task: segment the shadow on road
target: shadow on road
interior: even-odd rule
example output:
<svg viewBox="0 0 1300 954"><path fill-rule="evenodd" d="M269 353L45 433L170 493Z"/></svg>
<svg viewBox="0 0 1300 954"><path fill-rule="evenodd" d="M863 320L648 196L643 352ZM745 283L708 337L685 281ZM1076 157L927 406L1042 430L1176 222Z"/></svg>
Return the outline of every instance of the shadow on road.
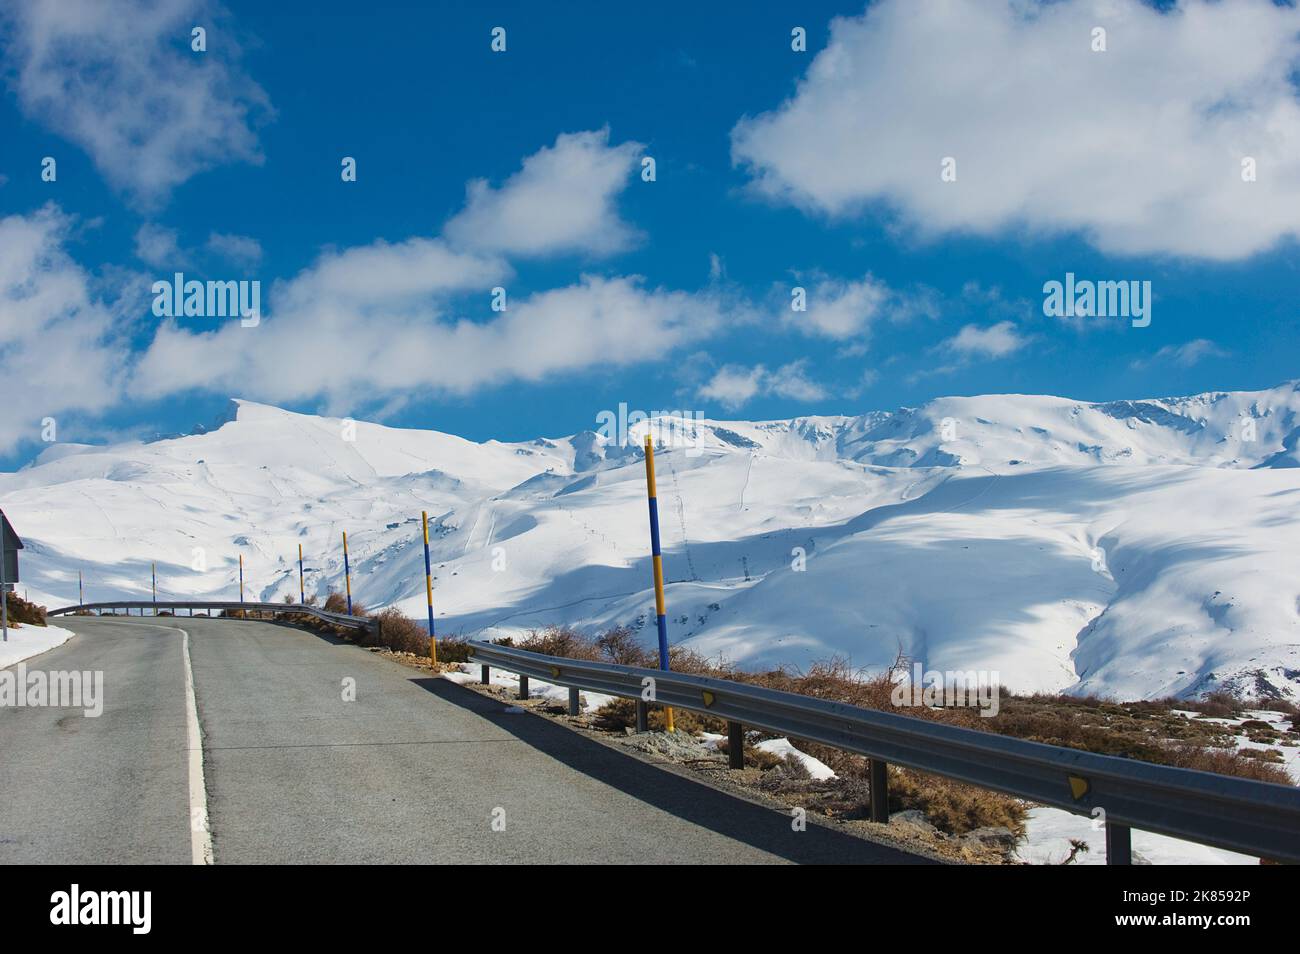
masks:
<svg viewBox="0 0 1300 954"><path fill-rule="evenodd" d="M506 704L441 678L422 677L410 681L439 698L482 717L496 727L571 768L690 823L796 863L823 864L929 864L932 860L819 825L810 817L806 831L793 831L789 814L736 797L662 767L649 764L563 726L526 712L508 712Z"/></svg>

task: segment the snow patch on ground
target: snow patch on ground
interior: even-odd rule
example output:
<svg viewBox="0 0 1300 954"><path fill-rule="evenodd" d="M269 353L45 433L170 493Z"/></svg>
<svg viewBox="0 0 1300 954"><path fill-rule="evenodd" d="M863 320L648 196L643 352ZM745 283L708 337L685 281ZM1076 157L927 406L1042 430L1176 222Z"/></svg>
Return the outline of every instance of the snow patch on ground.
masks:
<svg viewBox="0 0 1300 954"><path fill-rule="evenodd" d="M1030 864L1060 865L1071 853L1071 838L1085 842L1089 850L1076 855L1073 865L1100 865L1106 862L1104 828L1098 825L1095 829L1093 819L1050 807L1039 807L1029 810L1026 822L1027 835L1015 852L1017 859ZM1259 865L1258 858L1148 832L1132 830L1132 847L1135 863L1145 862L1154 865Z"/></svg>
<svg viewBox="0 0 1300 954"><path fill-rule="evenodd" d="M837 778L836 774L824 763L794 747L786 737L761 741L754 747L782 758L792 755L802 763L814 780L821 781Z"/></svg>
<svg viewBox="0 0 1300 954"><path fill-rule="evenodd" d="M11 626L8 632L9 638L7 642L0 641L0 668L6 668L56 647L67 641L74 635L72 631L55 626L42 627L25 624L18 628Z"/></svg>
<svg viewBox="0 0 1300 954"><path fill-rule="evenodd" d="M1252 741L1244 735L1234 737L1237 750L1270 750L1279 754L1282 759L1281 764L1296 784L1300 785L1300 746ZM1228 725L1237 726L1246 721L1254 720L1267 723L1279 734L1291 731L1293 724L1289 715L1267 710L1247 710L1241 718L1223 721Z"/></svg>
<svg viewBox="0 0 1300 954"><path fill-rule="evenodd" d="M568 704L568 687L551 684L530 677L528 695L530 699L542 699L550 702ZM480 677L479 666L474 664L461 663L458 671L445 672L442 677L460 685L479 684ZM517 697L519 685L519 675L495 668L491 668L488 684L507 689L511 695ZM594 712L617 697L583 690L580 694L582 712Z"/></svg>

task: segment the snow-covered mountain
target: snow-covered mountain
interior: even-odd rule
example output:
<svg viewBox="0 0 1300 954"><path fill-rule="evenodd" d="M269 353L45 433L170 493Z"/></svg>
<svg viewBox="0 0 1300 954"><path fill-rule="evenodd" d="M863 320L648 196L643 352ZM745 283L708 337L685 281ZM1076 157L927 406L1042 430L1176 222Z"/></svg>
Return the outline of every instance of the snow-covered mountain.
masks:
<svg viewBox="0 0 1300 954"><path fill-rule="evenodd" d="M671 639L749 665L807 662L840 653L859 666L886 666L901 650L932 670L993 670L1013 689L1093 692L1125 698L1193 694L1219 687L1300 697L1300 382L1265 390L1095 404L1054 397L1011 395L947 398L899 411L766 422L669 421L656 428L658 477ZM341 530L349 532L353 593L370 606L397 604L417 619L425 618L420 511L430 512L438 631L487 637L560 622L592 629L625 622L654 640L642 443L647 424L633 425L624 444L595 433L513 444L303 415L238 400L227 424L197 435L107 447L55 445L18 473L0 475L0 503L25 539L24 578L32 596L54 604L75 603L80 568L88 599L149 596L150 563L157 561L159 593L234 599L241 552L250 600L298 593L297 544L304 546L308 592L342 587Z"/></svg>

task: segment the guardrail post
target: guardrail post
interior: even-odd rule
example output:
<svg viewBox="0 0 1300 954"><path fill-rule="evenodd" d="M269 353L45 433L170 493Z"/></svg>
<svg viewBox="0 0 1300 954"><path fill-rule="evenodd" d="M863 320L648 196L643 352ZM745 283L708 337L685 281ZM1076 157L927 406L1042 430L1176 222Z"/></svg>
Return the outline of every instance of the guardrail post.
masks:
<svg viewBox="0 0 1300 954"><path fill-rule="evenodd" d="M644 733L648 731L648 704L644 701L638 699L635 704L635 731L638 733Z"/></svg>
<svg viewBox="0 0 1300 954"><path fill-rule="evenodd" d="M888 763L882 760L872 758L868 760L869 778L870 820L877 823L887 824L889 820L888 801Z"/></svg>
<svg viewBox="0 0 1300 954"><path fill-rule="evenodd" d="M830 706L794 693L779 692L737 681L652 671L660 680L654 702L642 667L564 658L470 639L467 649L479 667L494 659L505 672L534 673L545 682L598 688L619 698L625 716L639 734L647 731L649 705L679 704L725 726L732 753L745 751L742 733L755 728L792 739L817 739L855 755L859 794L858 816L885 825L898 803L890 799L891 758L904 758L910 770L951 778L955 773L964 783L1054 805L1083 815L1100 803L1109 812L1104 838L1107 864L1132 864L1143 860L1132 852L1133 830L1175 834L1193 842L1231 846L1244 855L1300 863L1300 789L1053 746L849 705ZM720 750L715 753L715 766L727 765Z"/></svg>
<svg viewBox="0 0 1300 954"><path fill-rule="evenodd" d="M486 665L481 666L480 680L481 684L486 685L490 684L490 667Z"/></svg>
<svg viewBox="0 0 1300 954"><path fill-rule="evenodd" d="M568 715L577 717L580 713L580 699L579 690L575 687L570 687L568 691Z"/></svg>
<svg viewBox="0 0 1300 954"><path fill-rule="evenodd" d="M1106 864L1111 865L1132 865L1131 838L1131 829L1127 826L1108 821L1105 826L1106 846Z"/></svg>
<svg viewBox="0 0 1300 954"><path fill-rule="evenodd" d="M521 700L527 699L529 695L529 677L522 674L519 678L518 698Z"/></svg>
<svg viewBox="0 0 1300 954"><path fill-rule="evenodd" d="M728 737L728 753L729 769L740 770L745 767L744 756L744 732L742 724L738 722L731 721L727 722Z"/></svg>

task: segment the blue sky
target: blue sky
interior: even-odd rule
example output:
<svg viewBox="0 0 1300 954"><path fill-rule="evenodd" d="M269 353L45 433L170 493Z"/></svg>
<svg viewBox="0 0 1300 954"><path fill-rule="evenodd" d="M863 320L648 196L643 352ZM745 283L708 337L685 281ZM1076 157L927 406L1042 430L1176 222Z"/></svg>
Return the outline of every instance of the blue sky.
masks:
<svg viewBox="0 0 1300 954"><path fill-rule="evenodd" d="M1300 55L1296 10L1266 2L1190 3L1158 11L1148 5L1064 0L1045 9L994 2L703 5L328 3L292 10L281 4L113 0L83 8L20 0L2 25L6 88L0 103L0 349L8 410L0 430L0 467L19 466L41 450L42 419L56 419L59 439L95 442L181 431L220 415L229 396L482 438L521 439L590 429L605 408L684 409L743 419L862 413L950 394L1015 391L1094 400L1267 387L1297 375L1295 230L1300 223L1300 116L1292 77ZM223 317L155 318L149 286L183 268L188 278L261 281L264 315L253 329ZM1154 300L1148 328L1118 316L1068 320L1043 315L1043 284L1072 272L1082 279L1150 281ZM790 311L792 287L807 289L808 312ZM190 50L191 26L207 29L207 51ZM341 181L341 157L357 159L357 181ZM507 311L491 311L494 286L506 288ZM41 181L45 156L57 159L57 180ZM806 29L807 52L791 49L794 27ZM506 51L490 49L495 26L506 28ZM956 158L956 181L941 180L943 158ZM641 179L645 156L656 161L656 181ZM1257 179L1242 181L1244 157L1257 163Z"/></svg>

